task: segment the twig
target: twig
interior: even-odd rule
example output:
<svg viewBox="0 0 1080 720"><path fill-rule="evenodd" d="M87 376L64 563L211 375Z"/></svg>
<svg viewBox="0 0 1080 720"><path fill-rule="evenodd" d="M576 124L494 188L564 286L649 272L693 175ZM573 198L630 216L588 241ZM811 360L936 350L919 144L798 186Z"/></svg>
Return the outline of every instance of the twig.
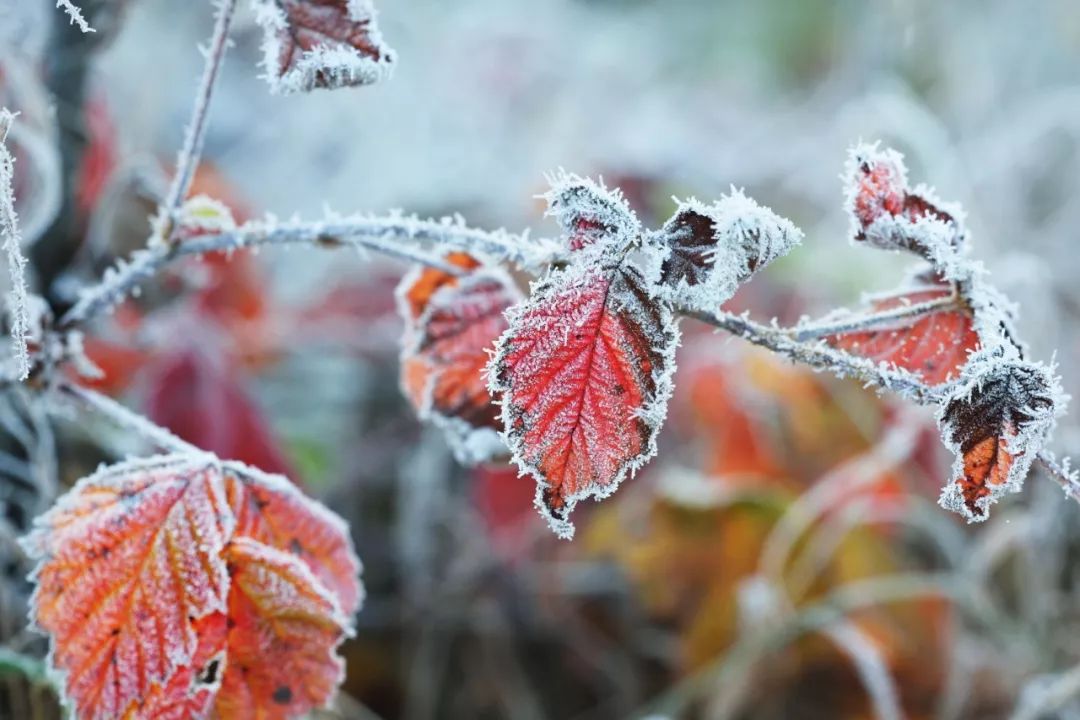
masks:
<svg viewBox="0 0 1080 720"><path fill-rule="evenodd" d="M11 334L14 347L15 375L20 381L29 378L30 364L28 348L28 338L31 332L26 281L26 261L21 252L21 235L14 205L14 158L6 146L7 135L15 116L6 109L0 109L0 234L3 240L3 248L6 255L11 284L9 299L11 322Z"/></svg>
<svg viewBox="0 0 1080 720"><path fill-rule="evenodd" d="M359 216L322 222L298 223L252 222L231 231L192 237L179 244L168 246L159 245L136 252L130 259L105 274L100 283L84 292L76 303L61 320L59 328L67 329L83 323L120 302L133 290L168 264L181 257L217 251L229 251L273 245L310 244L326 248L351 246L422 264L454 274L461 274L463 270L447 263L437 256L424 252L418 245L427 241L436 245L472 249L479 247L500 252L500 258L513 259L528 254L526 238L503 232L487 233L465 227L457 223L391 215L380 217ZM402 244L403 239L416 245Z"/></svg>
<svg viewBox="0 0 1080 720"><path fill-rule="evenodd" d="M97 32L89 24L83 15L79 7L75 5L71 0L56 0L56 7L63 9L68 16L71 24L78 26L79 30L84 33L92 33Z"/></svg>
<svg viewBox="0 0 1080 720"><path fill-rule="evenodd" d="M78 401L86 408L105 416L116 425L130 430L162 449L174 452L205 454L205 451L183 440L171 432L98 392L67 383L57 386L60 391Z"/></svg>
<svg viewBox="0 0 1080 720"><path fill-rule="evenodd" d="M873 707L878 720L901 720L903 715L895 682L877 646L858 626L851 622L844 622L821 630L838 648L848 656L860 677Z"/></svg>
<svg viewBox="0 0 1080 720"><path fill-rule="evenodd" d="M1060 485L1068 497L1080 502L1080 478L1075 470L1070 467L1068 458L1059 462L1051 452L1045 450L1036 455L1036 460L1047 472L1050 477Z"/></svg>
<svg viewBox="0 0 1080 720"><path fill-rule="evenodd" d="M221 0L217 11L213 33L207 54L203 73L182 147L179 153L174 175L164 202L160 207L156 223L154 239L171 243L174 237L175 217L189 189L203 149L208 115L213 93L228 43L228 33L235 10L237 0Z"/></svg>

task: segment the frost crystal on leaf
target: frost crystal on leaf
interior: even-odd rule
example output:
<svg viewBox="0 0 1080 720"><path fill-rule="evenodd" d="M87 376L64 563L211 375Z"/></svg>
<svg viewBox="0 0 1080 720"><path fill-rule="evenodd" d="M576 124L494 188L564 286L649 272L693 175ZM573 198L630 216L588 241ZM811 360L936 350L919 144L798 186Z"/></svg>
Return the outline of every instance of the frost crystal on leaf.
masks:
<svg viewBox="0 0 1080 720"><path fill-rule="evenodd" d="M388 77L395 63L395 52L384 43L377 24L376 12L370 0L253 0L256 18L264 29L263 62L273 92L284 93L306 92L319 88L329 89L372 84Z"/></svg>
<svg viewBox="0 0 1080 720"><path fill-rule="evenodd" d="M776 258L785 254L802 241L802 233L790 222L733 188L731 193L710 206L693 199L679 203L676 212L661 229L650 236L649 276L666 300L698 310L713 311L734 294L739 285Z"/></svg>
<svg viewBox="0 0 1080 720"><path fill-rule="evenodd" d="M931 188L921 185L912 190L908 186L907 171L901 154L891 149L880 149L876 143L858 145L850 151L844 175L846 198L845 206L851 218L851 235L857 241L864 241L881 248L910 251L929 259L943 260L963 248L966 236L961 208L938 200Z"/></svg>
<svg viewBox="0 0 1080 720"><path fill-rule="evenodd" d="M561 171L548 179L551 189L543 196L548 204L547 215L555 218L565 235L567 248L573 252L592 247L598 256L622 253L640 241L641 228L634 212L618 189L609 190L601 183Z"/></svg>
<svg viewBox="0 0 1080 720"><path fill-rule="evenodd" d="M1006 493L1018 491L1057 416L1063 412L1066 399L1052 370L1044 365L1022 360L1009 348L981 351L972 357L961 375L962 384L944 402L939 410L938 420L945 442L956 455L952 471L953 480L943 488L939 501L941 507L963 514L971 523L987 519L990 506Z"/></svg>
<svg viewBox="0 0 1080 720"><path fill-rule="evenodd" d="M501 393L502 417L507 442L520 469L538 480L536 505L560 537L571 538L574 530L568 518L577 502L586 497L602 498L612 493L624 478L644 465L656 453L656 437L663 422L671 392L678 330L666 305L651 297L641 274L632 265L621 263L605 266L577 262L535 284L529 300L508 310L509 328L500 339L488 369L492 393Z"/></svg>

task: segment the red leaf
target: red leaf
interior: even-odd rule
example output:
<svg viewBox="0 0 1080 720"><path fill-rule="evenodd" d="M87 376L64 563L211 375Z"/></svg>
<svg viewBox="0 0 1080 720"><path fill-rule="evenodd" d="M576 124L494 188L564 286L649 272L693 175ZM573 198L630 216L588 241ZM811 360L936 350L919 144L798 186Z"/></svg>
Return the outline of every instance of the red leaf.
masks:
<svg viewBox="0 0 1080 720"><path fill-rule="evenodd" d="M978 349L980 342L971 311L965 307L957 307L914 318L902 320L886 328L834 335L825 338L829 344L850 353L882 362L891 363L914 373L931 385L937 385L958 377L970 354ZM910 305L924 303L949 296L953 291L950 285L936 284L910 289L872 302L872 311L879 312L897 309Z"/></svg>
<svg viewBox="0 0 1080 720"><path fill-rule="evenodd" d="M503 392L502 409L507 439L518 465L538 480L537 502L560 537L571 537L574 526L567 520L575 504L584 497L603 497L613 492L626 475L639 469L655 452L655 443L669 397L678 333L667 308L650 298L640 274L630 266L600 268L573 266L552 273L535 287L531 300L510 310L510 327L500 340L488 370L493 391Z"/></svg>
<svg viewBox="0 0 1080 720"><path fill-rule="evenodd" d="M297 717L313 709L326 705L343 677L343 664L334 651L348 632L348 624L341 614L334 598L296 557L246 538L236 538L226 549L225 558L230 569L232 585L229 601L228 660L215 708L220 717L232 720L273 720Z"/></svg>
<svg viewBox="0 0 1080 720"><path fill-rule="evenodd" d="M66 674L65 686L82 719L117 717L150 693L154 685L168 683L179 669L192 664L200 644L194 623L212 613L224 611L228 577L218 557L232 533L234 524L219 473L206 463L167 456L153 461L118 464L82 480L37 522L36 530L24 541L29 554L44 559L33 575L37 583L32 604L33 619L52 639L52 663Z"/></svg>
<svg viewBox="0 0 1080 720"><path fill-rule="evenodd" d="M376 14L370 0L260 0L256 5L258 19L264 30L264 63L271 86L275 92L289 93L320 88L333 88L371 84L388 76L395 62L395 54L383 41L376 23Z"/></svg>
<svg viewBox="0 0 1080 720"><path fill-rule="evenodd" d="M36 526L23 547L41 562L33 574L38 585L32 601L32 617L52 638L52 663L66 674L65 686L81 718L203 718L214 701L220 717L286 718L326 703L343 671L334 649L350 629L349 617L359 604L358 564L342 521L304 497L283 478L272 477L206 456L167 456L113 466L79 482Z"/></svg>
<svg viewBox="0 0 1080 720"><path fill-rule="evenodd" d="M584 178L573 175L561 174L552 180L552 187L545 197L548 203L548 214L556 219L565 234L566 246L573 251L579 251L596 244L602 252L622 252L632 243L638 241L641 231L640 223L619 189L610 190L588 178Z"/></svg>
<svg viewBox="0 0 1080 720"><path fill-rule="evenodd" d="M88 360L101 371L101 377L80 377L79 382L86 387L110 394L119 393L128 388L140 370L150 358L150 353L123 344L88 336L84 341L84 351Z"/></svg>
<svg viewBox="0 0 1080 720"><path fill-rule="evenodd" d="M291 474L290 464L259 409L249 396L234 373L224 366L224 362L208 357L205 353L192 349L166 356L150 370L148 380L147 415L155 422L168 428L186 441L215 454L256 466L268 472Z"/></svg>
<svg viewBox="0 0 1080 720"><path fill-rule="evenodd" d="M503 313L522 298L510 277L497 268L485 267L459 278L432 269L422 269L404 278L399 293L401 312L407 321L401 359L402 388L422 419L433 421L445 430L460 460L472 462L484 461L503 447L494 434L474 431L499 429L498 410L485 383L484 370L495 341L508 326ZM459 265L469 265L477 261L465 256L451 260Z"/></svg>
<svg viewBox="0 0 1080 720"><path fill-rule="evenodd" d="M352 548L347 528L338 516L306 498L287 478L246 471L227 477L225 489L229 505L235 514L237 525L236 534L251 538L278 550L290 553L299 558L336 597L339 607L350 618L358 609L362 598L359 584L360 564Z"/></svg>
<svg viewBox="0 0 1080 720"><path fill-rule="evenodd" d="M1006 493L1018 491L1060 409L1061 388L1057 379L1045 366L1016 359L1003 359L985 351L974 357L964 370L963 383L942 406L938 418L945 442L956 454L952 482L943 489L939 502L945 508L963 514L970 523L987 519L990 506Z"/></svg>
<svg viewBox="0 0 1080 720"><path fill-rule="evenodd" d="M932 261L935 257L931 233L944 239L955 248L966 239L960 211L937 199L930 188L921 185L913 190L909 187L902 155L890 149L881 150L875 145L858 147L852 151L847 168L847 206L853 222L855 239L890 249L910 250Z"/></svg>

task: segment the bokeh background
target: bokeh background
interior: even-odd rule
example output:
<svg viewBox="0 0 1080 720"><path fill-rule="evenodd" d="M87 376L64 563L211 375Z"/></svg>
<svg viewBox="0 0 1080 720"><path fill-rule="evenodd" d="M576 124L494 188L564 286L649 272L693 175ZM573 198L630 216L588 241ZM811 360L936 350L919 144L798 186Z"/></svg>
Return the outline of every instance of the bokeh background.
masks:
<svg viewBox="0 0 1080 720"><path fill-rule="evenodd" d="M657 460L606 502L579 506L577 539L558 542L532 508L533 485L501 464L466 469L455 463L440 432L420 425L397 388L399 323L391 295L403 265L353 253L297 248L179 266L94 329L87 350L108 374L97 386L199 445L287 475L350 521L369 596L347 645L348 678L327 718L898 718L1080 718L1080 508L1038 471L982 525L969 527L934 504L951 464L929 412L784 362L686 321L676 392ZM400 61L392 81L367 89L275 97L258 77L259 31L246 7L237 20L195 189L223 199L239 218L401 209L427 216L460 213L474 226L554 233L539 200L546 174L561 167L621 187L647 226L657 226L673 211L672 195L715 199L735 185L805 229L805 244L742 290L730 307L791 322L896 286L911 265L904 257L850 244L839 178L848 146L878 139L904 152L912 175L966 208L976 255L1019 308L1019 327L1035 358L1056 358L1066 389L1078 393L1080 282L1080 6L1073 0L1039 2L594 0L382 0L379 20ZM73 33L50 0L0 0L0 103L18 111L19 207L40 292L58 309L108 265L141 245L187 119L211 23L211 5L201 0L87 0L96 36ZM0 718L57 718L56 701L42 670L43 641L25 627L26 561L13 541L58 492L102 461L142 450L132 437L82 416L54 419L26 392L8 391L0 403L0 641ZM1072 411L1057 427L1052 448L1080 456L1079 414Z"/></svg>

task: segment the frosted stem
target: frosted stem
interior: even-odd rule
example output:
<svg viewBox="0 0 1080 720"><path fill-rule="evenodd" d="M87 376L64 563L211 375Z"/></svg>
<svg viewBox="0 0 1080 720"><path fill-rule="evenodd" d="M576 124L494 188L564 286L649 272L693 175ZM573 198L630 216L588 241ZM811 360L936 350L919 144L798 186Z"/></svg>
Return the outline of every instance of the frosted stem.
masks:
<svg viewBox="0 0 1080 720"><path fill-rule="evenodd" d="M170 241L173 234L175 216L188 192L203 149L208 115L213 93L228 43L228 33L234 14L237 0L221 0L216 13L214 30L206 57L203 73L192 110L192 114L178 158L175 172L164 202L159 209L155 239Z"/></svg>
<svg viewBox="0 0 1080 720"><path fill-rule="evenodd" d="M146 418L130 410L108 397L97 392L71 384L64 383L58 386L60 391L76 400L86 408L102 415L118 426L130 430L161 449L174 452L204 454L203 450L183 440L168 430L152 422Z"/></svg>
<svg viewBox="0 0 1080 720"><path fill-rule="evenodd" d="M82 13L81 9L70 0L56 0L56 7L62 9L68 15L71 24L76 25L82 33L91 33L96 32L88 23Z"/></svg>
<svg viewBox="0 0 1080 720"><path fill-rule="evenodd" d="M66 329L85 322L120 302L135 288L173 261L181 257L216 251L233 251L247 248L278 245L307 244L325 248L354 247L425 265L456 275L463 271L419 247L424 243L478 251L478 247L501 259L532 258L531 252L548 252L523 237L500 231L489 233L465 227L459 223L390 215L391 216L337 218L322 222L296 223L252 222L231 231L188 238L182 243L169 246L159 245L140 251L105 275L99 284L87 290L61 320L60 327Z"/></svg>
<svg viewBox="0 0 1080 720"><path fill-rule="evenodd" d="M683 314L727 331L753 344L772 350L793 360L821 370L827 370L840 377L852 377L879 389L892 391L925 405L939 403L945 396L946 386L929 387L912 373L902 369L878 363L837 350L821 342L807 342L798 340L792 332L783 328L766 326L755 322L746 317L723 312L711 313L680 309Z"/></svg>
<svg viewBox="0 0 1080 720"><path fill-rule="evenodd" d="M0 236L6 256L11 286L9 301L11 321L11 334L14 347L14 374L19 381L29 378L30 364L28 349L28 338L30 334L30 318L26 280L26 261L22 254L21 245L22 239L14 204L14 158L6 146L7 134L15 118L7 109L0 109Z"/></svg>
<svg viewBox="0 0 1080 720"><path fill-rule="evenodd" d="M957 309L961 307L958 297L951 294L941 298L884 311L832 319L826 319L816 322L797 325L790 330L791 337L796 341L803 342L838 335L886 329L900 321L911 320L941 312Z"/></svg>

